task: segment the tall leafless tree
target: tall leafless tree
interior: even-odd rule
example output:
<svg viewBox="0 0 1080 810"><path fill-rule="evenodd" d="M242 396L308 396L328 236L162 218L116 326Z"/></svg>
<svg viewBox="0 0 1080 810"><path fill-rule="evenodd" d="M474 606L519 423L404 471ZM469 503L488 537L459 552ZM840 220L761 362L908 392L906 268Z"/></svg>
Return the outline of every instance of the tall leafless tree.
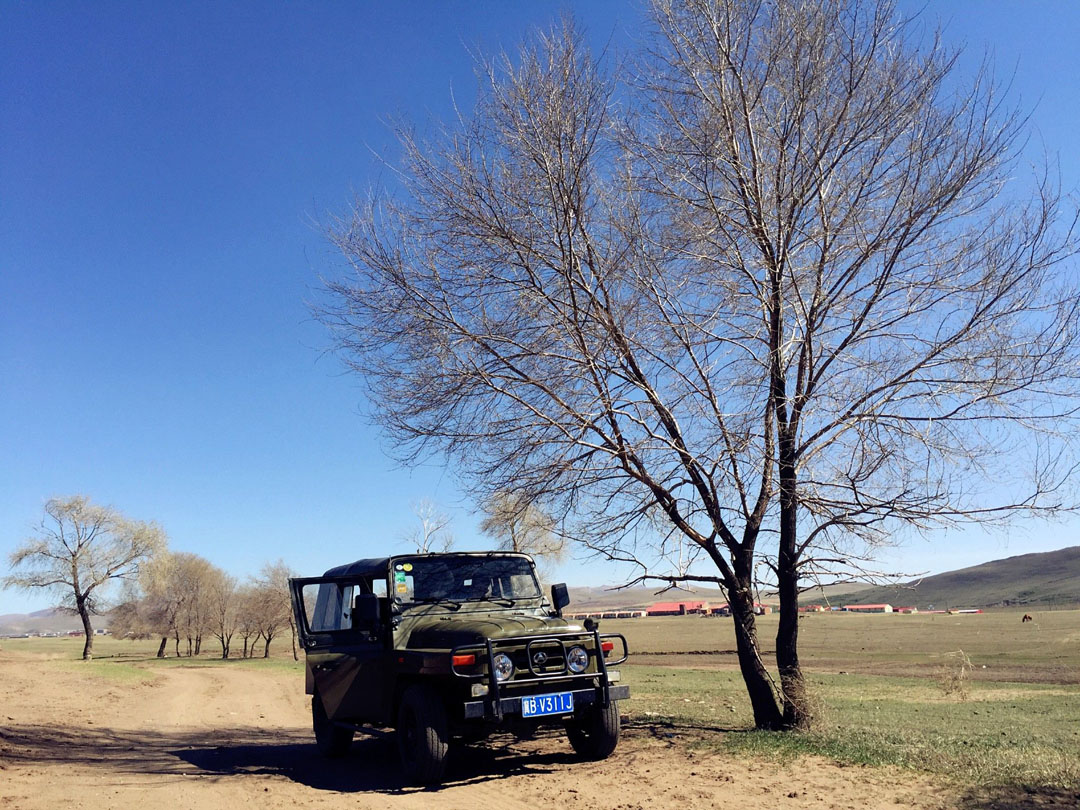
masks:
<svg viewBox="0 0 1080 810"><path fill-rule="evenodd" d="M284 560L279 559L274 563L268 563L263 566L255 583L256 590L265 592L265 598L273 602L273 615L289 625L291 637L292 654L294 661L299 660L297 641L297 630L292 610L289 582L290 578L297 576L297 572L288 567Z"/></svg>
<svg viewBox="0 0 1080 810"><path fill-rule="evenodd" d="M254 639L259 637L261 619L260 612L262 601L258 588L254 585L249 583L239 587L236 594L237 608L236 631L243 643L242 657L246 659L253 655L255 646Z"/></svg>
<svg viewBox="0 0 1080 810"><path fill-rule="evenodd" d="M457 461L481 500L506 491L578 523L581 539L611 558L641 562L645 579L714 581L726 590L732 610L740 665L759 728L794 727L811 719L798 654L798 593L802 580L850 573L894 532L1064 509L1077 404L1079 296L1065 262L1075 254L1074 220L1045 174L1029 185L1014 180L1026 121L1005 105L987 69L964 83L955 54L900 16L890 0L655 0L653 36L624 86L605 75L568 22L509 57L487 62L476 110L427 140L402 127L401 192L363 200L331 235L355 272L328 285L333 297L322 313L350 367L361 373L380 419L408 462L438 449ZM780 594L776 680L764 662L753 613L755 569L764 561ZM647 544L660 524L662 541L678 535L714 564L715 575L669 575L651 570Z"/></svg>
<svg viewBox="0 0 1080 810"><path fill-rule="evenodd" d="M480 525L481 532L496 540L500 549L529 554L536 559L543 575L551 565L556 565L565 559L567 539L559 530L555 520L535 503L526 501L512 492L497 492L484 503L483 508L486 514Z"/></svg>
<svg viewBox="0 0 1080 810"><path fill-rule="evenodd" d="M237 582L234 578L220 569L214 568L209 579L207 596L210 609L210 630L221 646L222 659L229 659L232 639L237 630L239 606Z"/></svg>
<svg viewBox="0 0 1080 810"><path fill-rule="evenodd" d="M29 590L40 588L54 592L60 597L62 606L81 616L85 637L83 660L92 660L94 634L91 617L103 610L102 595L111 583L135 578L142 564L165 546L165 534L156 524L128 519L114 508L95 505L85 495L66 498L52 498L45 505L43 518L37 533L9 555L9 560L13 573L2 580L3 586Z"/></svg>
<svg viewBox="0 0 1080 810"><path fill-rule="evenodd" d="M418 554L449 551L453 546L454 540L451 528L451 517L441 510L435 502L427 498L423 498L413 504L413 511L420 524L410 530L406 537L407 542L414 545Z"/></svg>

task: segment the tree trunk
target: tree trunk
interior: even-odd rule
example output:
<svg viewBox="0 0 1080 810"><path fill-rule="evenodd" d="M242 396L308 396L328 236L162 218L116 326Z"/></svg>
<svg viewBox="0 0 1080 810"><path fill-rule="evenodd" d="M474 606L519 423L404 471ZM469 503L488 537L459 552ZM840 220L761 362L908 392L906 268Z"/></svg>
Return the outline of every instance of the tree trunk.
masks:
<svg viewBox="0 0 1080 810"><path fill-rule="evenodd" d="M798 635L798 574L796 473L793 457L794 442L782 435L779 444L780 453L779 464L780 535L777 570L778 592L780 610L776 641L777 664L780 676L783 704L783 727L788 728L808 728L812 720L805 680L800 666L797 649Z"/></svg>
<svg viewBox="0 0 1080 810"><path fill-rule="evenodd" d="M265 642L263 658L269 658L269 649L270 645L271 637L267 636Z"/></svg>
<svg viewBox="0 0 1080 810"><path fill-rule="evenodd" d="M88 607L84 600L77 600L77 608L83 625L85 637L84 648L82 656L82 660L92 660L93 656L93 631Z"/></svg>
<svg viewBox="0 0 1080 810"><path fill-rule="evenodd" d="M165 651L167 643L167 637L162 637L157 653L156 657L160 659L165 657Z"/></svg>
<svg viewBox="0 0 1080 810"><path fill-rule="evenodd" d="M732 568L727 585L729 604L733 618L740 668L752 707L756 727L760 729L776 729L782 725L782 716L770 676L762 659L757 636L752 586L753 582L753 552L749 546L740 553L732 552Z"/></svg>
<svg viewBox="0 0 1080 810"><path fill-rule="evenodd" d="M249 639L245 636L243 639L243 651L242 656L245 660L249 657L248 648L248 643Z"/></svg>
<svg viewBox="0 0 1080 810"><path fill-rule="evenodd" d="M175 649L176 657L179 658L180 656L180 647L179 649L180 638L178 634L175 637Z"/></svg>
<svg viewBox="0 0 1080 810"><path fill-rule="evenodd" d="M202 638L201 633L196 635L195 640L194 653L195 657L201 654L201 646Z"/></svg>

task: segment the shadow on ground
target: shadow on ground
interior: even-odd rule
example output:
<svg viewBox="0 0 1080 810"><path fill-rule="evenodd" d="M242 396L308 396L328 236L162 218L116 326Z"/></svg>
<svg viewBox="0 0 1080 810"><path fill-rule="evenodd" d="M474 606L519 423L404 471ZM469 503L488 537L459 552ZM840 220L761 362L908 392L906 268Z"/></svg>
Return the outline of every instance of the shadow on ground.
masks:
<svg viewBox="0 0 1080 810"><path fill-rule="evenodd" d="M542 734L533 740L521 742L509 735L498 735L482 745L452 747L445 782L440 787L420 788L407 785L402 779L393 735L357 738L347 756L331 761L319 755L309 732L297 730L226 729L208 733L204 731L150 732L88 727L18 725L0 730L0 760L11 766L69 765L103 769L113 773L185 777L196 776L222 779L252 775L276 775L320 791L402 794L509 778L517 775L550 773L554 767L575 760L562 734Z"/></svg>
<svg viewBox="0 0 1080 810"><path fill-rule="evenodd" d="M958 805L958 810L1059 810L1080 808L1080 792L1045 786L1008 786L1002 787L980 789L963 796Z"/></svg>

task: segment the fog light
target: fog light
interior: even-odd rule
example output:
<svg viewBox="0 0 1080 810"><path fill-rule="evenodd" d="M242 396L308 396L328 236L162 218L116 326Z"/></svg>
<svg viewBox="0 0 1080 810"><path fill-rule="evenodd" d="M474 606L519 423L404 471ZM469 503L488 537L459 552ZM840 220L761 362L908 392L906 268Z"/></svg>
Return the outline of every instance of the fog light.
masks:
<svg viewBox="0 0 1080 810"><path fill-rule="evenodd" d="M481 697L486 696L489 692L489 688L486 684L478 683L471 684L471 697Z"/></svg>
<svg viewBox="0 0 1080 810"><path fill-rule="evenodd" d="M621 674L619 670L612 670L608 669L607 672L608 683L615 683L621 681Z"/></svg>

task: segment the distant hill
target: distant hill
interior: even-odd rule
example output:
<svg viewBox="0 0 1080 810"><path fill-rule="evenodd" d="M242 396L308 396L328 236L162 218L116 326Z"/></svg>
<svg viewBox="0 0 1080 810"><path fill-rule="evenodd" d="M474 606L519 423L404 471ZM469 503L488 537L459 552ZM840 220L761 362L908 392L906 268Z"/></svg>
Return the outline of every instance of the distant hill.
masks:
<svg viewBox="0 0 1080 810"><path fill-rule="evenodd" d="M926 610L931 604L937 609L968 607L974 608L1015 605L1080 604L1080 545L1052 552L1025 554L936 575L895 586L881 586L831 597L832 604L863 604L888 603L895 607L910 605Z"/></svg>
<svg viewBox="0 0 1080 810"><path fill-rule="evenodd" d="M651 587L637 587L618 589L614 586L588 587L570 587L571 602L570 609L589 611L613 608L647 608L657 602L703 601L715 604L725 603L727 598L721 589L695 586L691 589L684 588L662 591L663 586L658 584ZM869 586L849 585L845 586L828 586L807 591L800 600L804 603L819 601L826 597L832 600L834 593L850 593ZM778 604L776 592L761 590L761 601L767 604Z"/></svg>
<svg viewBox="0 0 1080 810"><path fill-rule="evenodd" d="M614 586L584 587L569 587L571 600L569 610L574 611L591 611L612 608L646 608L659 601L698 600L719 603L727 602L726 598L719 589L695 587L692 591L684 589L670 590L658 595L663 586L658 585L651 587L634 587L619 589Z"/></svg>
<svg viewBox="0 0 1080 810"><path fill-rule="evenodd" d="M83 629L79 616L56 608L51 608L27 614L8 614L0 615L0 635L17 635L27 633L63 633ZM107 617L99 616L94 618L94 629L107 627L108 623Z"/></svg>

